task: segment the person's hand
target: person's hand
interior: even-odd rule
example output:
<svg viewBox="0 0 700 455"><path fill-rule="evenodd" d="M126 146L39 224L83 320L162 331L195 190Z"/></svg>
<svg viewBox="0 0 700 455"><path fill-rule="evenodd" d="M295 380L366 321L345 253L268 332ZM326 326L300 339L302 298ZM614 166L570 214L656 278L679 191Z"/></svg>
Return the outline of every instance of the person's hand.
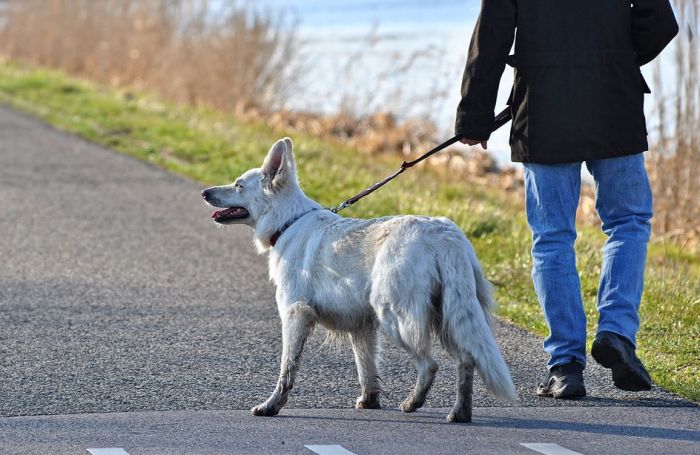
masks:
<svg viewBox="0 0 700 455"><path fill-rule="evenodd" d="M468 139L464 138L460 140L460 142L467 145L472 146L479 144L480 144L483 149L486 150L487 148L487 141L485 140L480 140Z"/></svg>

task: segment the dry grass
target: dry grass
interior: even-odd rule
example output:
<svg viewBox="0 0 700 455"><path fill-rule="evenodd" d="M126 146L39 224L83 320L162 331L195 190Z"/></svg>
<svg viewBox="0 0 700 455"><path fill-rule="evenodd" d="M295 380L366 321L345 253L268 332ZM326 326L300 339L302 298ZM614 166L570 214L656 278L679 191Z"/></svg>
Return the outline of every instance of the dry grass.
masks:
<svg viewBox="0 0 700 455"><path fill-rule="evenodd" d="M676 0L675 4L681 30L679 37L674 41L675 63L673 84L664 84L660 65L657 61L654 71L656 93L656 103L651 121L655 126L650 132L657 142L651 145L653 152L649 154L649 170L654 188L655 204L654 234L662 240L670 239L684 247L696 249L700 246L700 161L700 66L698 60L700 49L698 45L700 0ZM664 85L677 87L673 93L662 93Z"/></svg>
<svg viewBox="0 0 700 455"><path fill-rule="evenodd" d="M172 100L197 105L202 104L226 110L244 110L252 107L273 109L282 104L296 80L298 68L292 65L299 46L292 25L266 11L234 2L232 6L215 10L204 0L5 0L1 10L0 50L13 59L54 68L116 86L127 86L154 91Z"/></svg>
<svg viewBox="0 0 700 455"><path fill-rule="evenodd" d="M344 111L334 114L321 114L283 110L271 113L265 113L255 110L251 110L242 116L245 120L265 123L276 129L282 129L311 134L321 138L336 139L362 152L371 154L384 153L397 153L410 156L434 146L437 130L434 123L424 118L405 119L400 121L391 112L378 112L367 114L354 114Z"/></svg>

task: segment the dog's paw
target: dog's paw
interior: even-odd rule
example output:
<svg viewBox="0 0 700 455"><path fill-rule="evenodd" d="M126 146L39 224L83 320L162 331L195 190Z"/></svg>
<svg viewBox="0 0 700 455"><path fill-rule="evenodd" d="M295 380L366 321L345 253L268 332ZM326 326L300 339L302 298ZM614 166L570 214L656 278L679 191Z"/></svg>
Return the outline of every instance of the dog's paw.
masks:
<svg viewBox="0 0 700 455"><path fill-rule="evenodd" d="M415 412L415 411L423 406L425 402L425 395L417 396L413 393L412 393L400 404L399 409L404 412L409 413Z"/></svg>
<svg viewBox="0 0 700 455"><path fill-rule="evenodd" d="M406 399L400 404L399 409L403 412L410 413L414 412L423 405L421 404L423 403L417 403L410 397Z"/></svg>
<svg viewBox="0 0 700 455"><path fill-rule="evenodd" d="M381 407L378 395L373 394L366 398L360 396L356 401L355 405L356 409L380 409Z"/></svg>
<svg viewBox="0 0 700 455"><path fill-rule="evenodd" d="M272 406L266 402L256 406L251 409L251 414L255 416L276 416L279 412L280 408L276 406Z"/></svg>
<svg viewBox="0 0 700 455"><path fill-rule="evenodd" d="M447 417L447 422L460 423L468 423L472 421L471 412L455 412L453 409Z"/></svg>

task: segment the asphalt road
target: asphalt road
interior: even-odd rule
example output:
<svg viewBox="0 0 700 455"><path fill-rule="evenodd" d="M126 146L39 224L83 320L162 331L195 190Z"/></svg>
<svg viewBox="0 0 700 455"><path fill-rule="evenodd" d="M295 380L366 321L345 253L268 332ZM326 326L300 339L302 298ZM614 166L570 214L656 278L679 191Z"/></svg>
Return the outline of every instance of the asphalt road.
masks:
<svg viewBox="0 0 700 455"><path fill-rule="evenodd" d="M253 418L243 411L188 411L28 417L0 419L0 445L7 450L0 453L68 455L86 453L87 448L120 448L130 455L241 454L313 454L305 445L340 446L356 455L397 454L502 454L537 455L523 444L552 444L574 452L551 451L546 455L664 455L697 454L700 446L700 424L693 408L675 408L673 413L662 407L647 408L641 413L637 407L606 407L603 412L597 407L573 408L502 408L484 407L478 409L478 416L472 424L451 424L443 420L449 409L431 409L407 415L395 409L366 412L352 410L292 409L275 418Z"/></svg>
<svg viewBox="0 0 700 455"><path fill-rule="evenodd" d="M25 115L0 106L0 371L0 416L24 416L141 411L246 410L267 397L276 380L281 343L273 289L267 279L266 260L254 252L248 227L215 227L200 196L201 185L56 130ZM589 397L576 402L537 398L533 391L546 363L540 339L510 325L498 323L497 336L524 407L644 407L685 408L691 404L657 387L650 392L631 394L612 388L609 372L591 363L584 373ZM338 349L323 345L323 333L319 330L306 346L303 365L287 408L351 408L359 391L351 351L347 345ZM389 343L384 343L384 361L381 373L385 390L383 405L395 408L413 386L415 375L409 357ZM452 405L455 372L450 360L437 348L441 368L426 406L433 409ZM474 397L477 408L509 406L490 397L478 383ZM698 416L696 407L687 415Z"/></svg>

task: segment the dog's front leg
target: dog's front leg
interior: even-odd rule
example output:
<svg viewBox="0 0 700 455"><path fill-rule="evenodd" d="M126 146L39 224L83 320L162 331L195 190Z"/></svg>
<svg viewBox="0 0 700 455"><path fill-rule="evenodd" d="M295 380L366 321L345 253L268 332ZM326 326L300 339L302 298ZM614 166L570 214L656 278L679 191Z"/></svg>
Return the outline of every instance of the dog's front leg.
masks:
<svg viewBox="0 0 700 455"><path fill-rule="evenodd" d="M380 388L378 382L378 376L376 360L378 347L377 343L376 328L375 324L370 324L355 332L351 333L351 339L360 383L362 391L362 395L356 399L356 409L378 409L381 407L379 398Z"/></svg>
<svg viewBox="0 0 700 455"><path fill-rule="evenodd" d="M271 396L263 403L251 409L252 414L258 416L275 416L287 402L288 392L292 389L303 347L317 320L317 315L314 309L304 302L295 302L282 316L283 352L282 351L280 376L276 387Z"/></svg>

